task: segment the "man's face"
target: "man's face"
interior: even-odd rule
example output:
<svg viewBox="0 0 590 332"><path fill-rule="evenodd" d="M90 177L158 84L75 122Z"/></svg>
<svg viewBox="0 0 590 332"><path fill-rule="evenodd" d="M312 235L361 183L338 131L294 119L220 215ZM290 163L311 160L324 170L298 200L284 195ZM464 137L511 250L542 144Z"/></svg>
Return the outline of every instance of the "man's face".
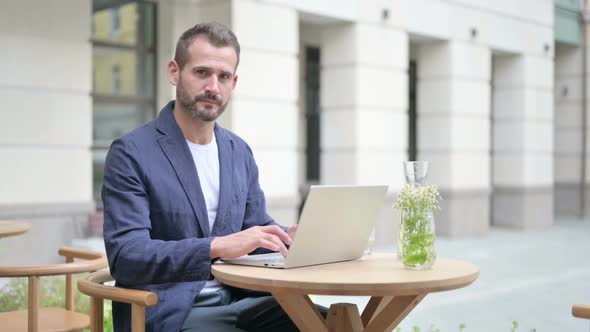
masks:
<svg viewBox="0 0 590 332"><path fill-rule="evenodd" d="M169 67L169 73L172 84L176 86L176 99L183 109L191 114L192 118L207 122L215 121L225 110L237 81L237 77L234 73L237 65L237 55L231 46L218 48L210 44L206 36L199 36L193 40L188 50L189 54L189 60L181 70L174 70Z"/></svg>

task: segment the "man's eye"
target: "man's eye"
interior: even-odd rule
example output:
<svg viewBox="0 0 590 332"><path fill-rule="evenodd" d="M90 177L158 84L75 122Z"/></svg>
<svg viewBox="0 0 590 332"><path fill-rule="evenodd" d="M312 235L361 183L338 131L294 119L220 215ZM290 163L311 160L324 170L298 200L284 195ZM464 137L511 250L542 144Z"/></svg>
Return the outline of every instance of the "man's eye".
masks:
<svg viewBox="0 0 590 332"><path fill-rule="evenodd" d="M200 70L196 70L195 73L200 76L205 76L207 73L207 71L202 69L198 69Z"/></svg>
<svg viewBox="0 0 590 332"><path fill-rule="evenodd" d="M231 79L231 75L229 74L222 74L221 77L221 79L226 80L227 80Z"/></svg>

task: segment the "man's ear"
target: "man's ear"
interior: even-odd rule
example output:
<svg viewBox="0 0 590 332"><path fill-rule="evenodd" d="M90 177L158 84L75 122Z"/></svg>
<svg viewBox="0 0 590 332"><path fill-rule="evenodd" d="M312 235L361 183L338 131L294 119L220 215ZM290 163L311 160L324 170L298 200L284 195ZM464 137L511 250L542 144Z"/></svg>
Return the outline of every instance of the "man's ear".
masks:
<svg viewBox="0 0 590 332"><path fill-rule="evenodd" d="M180 72L180 68L178 64L177 64L175 60L171 60L168 64L168 79L170 83L174 86L177 86L179 79Z"/></svg>
<svg viewBox="0 0 590 332"><path fill-rule="evenodd" d="M233 79L232 90L235 89L237 83L238 77L237 75L234 75Z"/></svg>

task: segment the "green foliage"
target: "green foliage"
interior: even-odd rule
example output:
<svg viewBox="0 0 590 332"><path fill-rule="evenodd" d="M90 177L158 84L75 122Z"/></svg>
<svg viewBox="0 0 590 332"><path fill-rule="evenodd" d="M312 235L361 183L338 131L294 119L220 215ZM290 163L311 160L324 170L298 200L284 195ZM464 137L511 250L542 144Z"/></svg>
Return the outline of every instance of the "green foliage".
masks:
<svg viewBox="0 0 590 332"><path fill-rule="evenodd" d="M28 278L12 278L0 291L0 312L5 311L23 310L27 309L28 283ZM41 277L40 298L41 307L65 307L65 276L57 276L53 277ZM77 312L88 313L90 306L89 298L75 290L75 308Z"/></svg>
<svg viewBox="0 0 590 332"><path fill-rule="evenodd" d="M405 266L414 267L425 265L427 266L432 264L436 256L434 242L435 244L435 236L433 226L434 224L432 210L404 210L402 213L401 241L403 256L403 262Z"/></svg>
<svg viewBox="0 0 590 332"><path fill-rule="evenodd" d="M113 329L112 310L112 301L104 301L104 331L107 332L112 332L114 328Z"/></svg>
<svg viewBox="0 0 590 332"><path fill-rule="evenodd" d="M12 278L9 282L0 289L0 312L23 310L27 309L28 301L28 278ZM54 277L41 277L40 302L41 307L65 307L65 276L56 276ZM75 308L77 312L89 314L90 310L90 304L89 297L79 292L74 285L75 293ZM113 332L112 315L112 306L111 301L104 301L104 331ZM85 328L85 332L90 331Z"/></svg>
<svg viewBox="0 0 590 332"><path fill-rule="evenodd" d="M27 279L23 278L12 278L0 291L0 312L22 310L27 308L27 300L28 286ZM41 279L43 285L45 284L45 280ZM44 298L42 295L42 300Z"/></svg>
<svg viewBox="0 0 590 332"><path fill-rule="evenodd" d="M430 325L430 327L429 332L441 332L440 329L436 328L434 325Z"/></svg>

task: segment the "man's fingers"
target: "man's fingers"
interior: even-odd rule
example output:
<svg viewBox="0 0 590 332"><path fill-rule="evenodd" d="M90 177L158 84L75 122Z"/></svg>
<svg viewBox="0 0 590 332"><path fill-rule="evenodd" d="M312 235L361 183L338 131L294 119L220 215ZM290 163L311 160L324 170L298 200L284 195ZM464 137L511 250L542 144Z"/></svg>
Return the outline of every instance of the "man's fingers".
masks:
<svg viewBox="0 0 590 332"><path fill-rule="evenodd" d="M279 245L272 241L267 239L262 238L260 239L259 240L257 246L259 248L264 248L273 251L279 251L280 249Z"/></svg>
<svg viewBox="0 0 590 332"><path fill-rule="evenodd" d="M292 240L290 236L280 227L275 225L271 226L264 226L260 228L263 232L272 234L279 237L282 241L288 244L292 244Z"/></svg>
<svg viewBox="0 0 590 332"><path fill-rule="evenodd" d="M275 238L274 242L272 239L268 239L264 238L266 239L260 239L258 242L258 247L268 249L272 251L279 252L284 256L286 256L288 252L286 248L282 242L276 238Z"/></svg>
<svg viewBox="0 0 590 332"><path fill-rule="evenodd" d="M276 249L270 249L272 250L281 252L284 256L286 256L288 252L287 248L281 240L281 239L276 236L272 234L265 234L263 237L264 240L273 243L276 247Z"/></svg>
<svg viewBox="0 0 590 332"><path fill-rule="evenodd" d="M287 233L290 237L292 241L293 240L296 234L298 225L296 224L290 226L287 232Z"/></svg>
<svg viewBox="0 0 590 332"><path fill-rule="evenodd" d="M283 241L277 236L275 235L269 234L267 235L271 238L269 239L274 242L279 248L277 251L281 252L283 255L284 256L286 256L288 252L288 250L285 245Z"/></svg>

